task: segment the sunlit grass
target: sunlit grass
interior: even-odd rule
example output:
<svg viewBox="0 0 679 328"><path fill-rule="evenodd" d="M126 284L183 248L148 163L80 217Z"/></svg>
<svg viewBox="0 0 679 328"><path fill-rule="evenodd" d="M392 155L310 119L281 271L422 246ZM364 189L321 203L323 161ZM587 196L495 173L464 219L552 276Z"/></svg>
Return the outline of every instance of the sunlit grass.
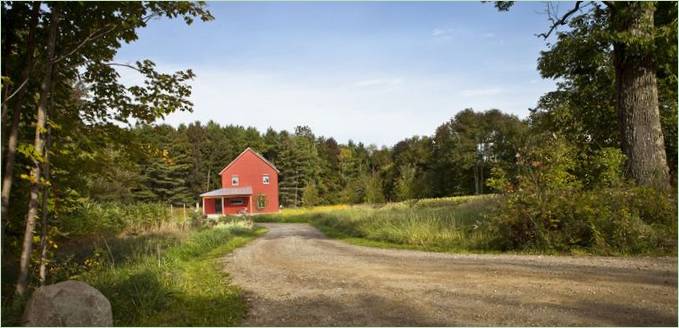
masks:
<svg viewBox="0 0 679 328"><path fill-rule="evenodd" d="M134 261L130 261L101 270L87 273L75 278L89 283L102 292L111 301L115 326L224 326L237 325L246 313L246 307L237 287L231 285L218 260L229 252L263 233L264 229L254 229L245 222L218 225L212 228L192 233L187 237L165 248L143 245L138 252L147 252L142 256L136 253Z"/></svg>
<svg viewBox="0 0 679 328"><path fill-rule="evenodd" d="M355 244L371 246L421 249L425 250L448 251L483 250L490 238L483 228L487 221L487 215L497 204L497 195L481 195L415 200L377 205L343 205L283 210L278 214L256 217L257 222L309 222L330 237L342 239Z"/></svg>

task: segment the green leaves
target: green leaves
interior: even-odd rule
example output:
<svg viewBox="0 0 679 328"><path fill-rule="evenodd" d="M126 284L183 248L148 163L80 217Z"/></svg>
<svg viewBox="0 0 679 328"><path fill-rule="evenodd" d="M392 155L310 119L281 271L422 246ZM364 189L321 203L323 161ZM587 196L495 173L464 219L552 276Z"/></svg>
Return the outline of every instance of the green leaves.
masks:
<svg viewBox="0 0 679 328"><path fill-rule="evenodd" d="M127 122L131 119L135 119L145 123L152 123L157 119L176 111L192 111L192 104L188 99L191 93L191 87L186 82L193 79L195 75L190 69L169 74L156 72L156 64L149 60L145 60L141 62L136 62L134 66L111 63L90 63L82 79L88 89L90 97L82 106L86 119L91 122L107 122L112 119L122 122ZM136 85L127 87L119 82L120 74L112 67L122 67L136 71L144 77L143 85Z"/></svg>

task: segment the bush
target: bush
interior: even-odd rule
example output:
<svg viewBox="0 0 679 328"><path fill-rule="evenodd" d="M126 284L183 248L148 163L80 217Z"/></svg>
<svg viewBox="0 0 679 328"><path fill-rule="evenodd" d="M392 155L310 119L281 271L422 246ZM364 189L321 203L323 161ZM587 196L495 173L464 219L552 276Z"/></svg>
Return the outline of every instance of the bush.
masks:
<svg viewBox="0 0 679 328"><path fill-rule="evenodd" d="M660 254L673 252L676 244L676 207L670 196L647 188L631 187L588 190L554 191L540 194L532 193L516 193L507 196L506 200L493 216L489 226L494 236L493 246L502 250L531 250L553 252L567 252L577 250L586 250L591 253L604 255L625 254L654 253Z"/></svg>
<svg viewBox="0 0 679 328"><path fill-rule="evenodd" d="M635 187L624 180L622 173L624 156L619 149L604 148L582 158L588 168L580 179L574 172L578 169L574 149L566 140L555 135L539 135L529 141L518 157L517 164L518 175L510 182L503 171L494 169L491 184L506 193L502 204L493 215L488 228L493 238L490 246L502 250L525 250L543 252L587 252L597 254L628 254L651 253L663 254L675 252L677 207L674 196L648 188Z"/></svg>

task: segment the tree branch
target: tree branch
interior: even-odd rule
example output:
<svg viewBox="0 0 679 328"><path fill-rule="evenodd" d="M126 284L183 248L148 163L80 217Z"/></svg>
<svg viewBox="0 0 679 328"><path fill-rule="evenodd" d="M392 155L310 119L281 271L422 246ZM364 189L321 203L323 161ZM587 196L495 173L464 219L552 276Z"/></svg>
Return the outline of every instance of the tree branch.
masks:
<svg viewBox="0 0 679 328"><path fill-rule="evenodd" d="M101 32L97 34L102 29L94 31L88 35L85 39L69 52L53 60L52 63L57 63L61 61L70 56L83 47L89 42L97 39L113 31L117 26L116 24L108 29Z"/></svg>
<svg viewBox="0 0 679 328"><path fill-rule="evenodd" d="M126 67L134 70L141 73L141 69L140 71L137 67L127 64L110 62L104 62L106 63L102 63L102 64L110 66L117 66Z"/></svg>
<svg viewBox="0 0 679 328"><path fill-rule="evenodd" d="M83 47L89 42L98 39L111 32L121 25L119 24L115 24L107 29L103 28L98 30L96 30L91 33L80 43L73 49L67 53L54 60L52 63L57 63L61 61L70 56ZM141 18L145 25L150 19L156 16L156 14L152 14Z"/></svg>
<svg viewBox="0 0 679 328"><path fill-rule="evenodd" d="M30 78L26 78L13 93L8 96L2 101L2 105L4 105L20 91L25 87L29 79Z"/></svg>
<svg viewBox="0 0 679 328"><path fill-rule="evenodd" d="M582 1L577 1L573 9L572 9L565 14L560 18L557 20L555 20L551 18L550 19L553 23L548 31L549 32L538 34L538 37L543 37L541 38L547 39L555 29L559 26L566 25L569 17L580 9L580 4L581 6Z"/></svg>

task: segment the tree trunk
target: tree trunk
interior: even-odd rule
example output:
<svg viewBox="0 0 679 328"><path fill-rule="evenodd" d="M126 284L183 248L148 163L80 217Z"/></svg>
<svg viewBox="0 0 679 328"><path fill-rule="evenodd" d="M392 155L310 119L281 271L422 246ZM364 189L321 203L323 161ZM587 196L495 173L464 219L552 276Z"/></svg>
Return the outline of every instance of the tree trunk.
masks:
<svg viewBox="0 0 679 328"><path fill-rule="evenodd" d="M478 171L479 165L479 161L477 160L474 164L474 171L473 169L474 175L474 194L477 195L479 194L479 176Z"/></svg>
<svg viewBox="0 0 679 328"><path fill-rule="evenodd" d="M670 189L669 173L660 121L656 73L653 50L654 38L654 18L655 4L650 2L613 3L610 9L610 19L613 32L626 40L614 42L614 60L616 80L617 108L620 122L623 151L627 157L626 172L638 185L666 189Z"/></svg>
<svg viewBox="0 0 679 328"><path fill-rule="evenodd" d="M8 212L9 201L13 179L13 172L17 148L18 134L21 112L21 108L23 104L23 96L27 88L25 85L22 90L19 90L12 100L13 108L13 115L11 128L9 133L4 176L2 182L1 205L1 217L6 220ZM26 44L27 50L26 54L27 56L25 65L21 75L21 81L28 79L33 68L33 62L35 43L35 31L39 14L40 2L34 2L32 10L31 23Z"/></svg>
<svg viewBox="0 0 679 328"><path fill-rule="evenodd" d="M46 279L47 252L48 226L48 200L50 188L49 184L43 187L42 205L41 236L40 252L39 273L40 286L44 286ZM47 131L47 143L45 147L45 153L44 170L45 180L49 182L50 180L49 154L49 150L51 146L51 127L48 126Z"/></svg>
<svg viewBox="0 0 679 328"><path fill-rule="evenodd" d="M59 4L55 4L52 8L52 15L50 24L47 48L46 65L43 79L41 83L40 99L37 111L36 129L34 145L37 158L34 158L34 166L31 173L31 184L26 224L22 246L16 292L19 296L23 295L26 291L32 251L32 246L33 232L38 211L38 195L40 190L41 168L41 162L44 155L44 136L46 120L46 109L51 91L53 64L55 56L55 48L58 31L58 27L60 16L60 8Z"/></svg>

